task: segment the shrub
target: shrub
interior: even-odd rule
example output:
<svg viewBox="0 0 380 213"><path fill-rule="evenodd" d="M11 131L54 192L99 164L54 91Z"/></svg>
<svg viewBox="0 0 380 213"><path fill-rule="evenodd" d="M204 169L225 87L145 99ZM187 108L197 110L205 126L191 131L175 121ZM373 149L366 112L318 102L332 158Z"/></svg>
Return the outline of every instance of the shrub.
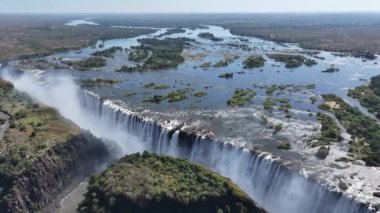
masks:
<svg viewBox="0 0 380 213"><path fill-rule="evenodd" d="M243 66L244 64L243 68L246 69L256 68L263 67L265 64L266 60L260 55L259 56L255 55L256 56L252 56L248 57L244 62L243 60Z"/></svg>
<svg viewBox="0 0 380 213"><path fill-rule="evenodd" d="M274 133L272 134L276 134L281 131L283 127L282 123L279 123L275 125L274 128Z"/></svg>
<svg viewBox="0 0 380 213"><path fill-rule="evenodd" d="M291 149L291 144L288 142L282 142L278 144L277 147L279 149L283 149L287 150Z"/></svg>

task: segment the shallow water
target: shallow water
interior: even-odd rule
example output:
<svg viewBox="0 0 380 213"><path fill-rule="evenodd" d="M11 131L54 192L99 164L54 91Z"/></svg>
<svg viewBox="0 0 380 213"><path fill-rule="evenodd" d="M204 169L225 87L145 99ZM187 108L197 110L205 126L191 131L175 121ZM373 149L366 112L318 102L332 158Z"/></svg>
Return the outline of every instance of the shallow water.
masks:
<svg viewBox="0 0 380 213"><path fill-rule="evenodd" d="M353 100L347 96L347 90L362 84L371 77L378 74L380 70L380 60L366 61L359 58L347 57L339 57L330 52L305 50L294 44L282 44L251 37L245 37L232 35L229 30L216 26L207 26L207 29L185 29L187 32L160 37L162 33L167 32L166 28L159 29L154 33L133 38L98 41L96 45L91 47L55 54L45 58L48 62L58 64L65 60L79 60L89 57L92 53L115 46L119 46L128 51L117 51L114 57L107 59L107 66L103 68L84 72L71 69L49 69L42 75L69 75L79 80L99 78L112 79L121 81L113 85L84 88L95 93L101 97L119 101L132 110L137 111L147 110L164 114L165 119L179 119L187 125L197 125L214 133L217 137L234 139L255 144L269 138L282 139L277 136L273 137L267 127L259 127L260 120L250 118L264 116L273 119L273 125L280 122L287 124L282 134L290 141L299 143L306 136L314 134L313 129L317 128L318 123L310 113L320 112L318 105L323 102L320 94L333 93L342 97L354 106L360 106L357 101ZM142 38L154 38L163 39L169 37L186 37L196 40L182 52L186 61L176 69L138 73L123 73L114 71L124 65L135 65L136 63L128 60L128 54L131 47L140 45L138 40ZM310 67L304 65L298 68L286 69L284 63L277 62L267 57L267 53L284 53L301 55L317 61L318 65ZM227 106L227 100L231 99L236 89L252 89L258 94L241 109L250 109L247 111ZM165 100L158 103L153 103L143 101L157 95L165 94L178 89L189 89L185 100L171 103ZM266 99L279 100L288 100L292 107L291 112L292 119L285 119L285 113L275 107L273 113L263 109L263 103ZM251 55L261 55L267 60L264 67L251 69L243 69L242 62ZM208 62L214 64L228 56L239 56L230 66L219 68L211 67L205 70L198 66ZM209 32L219 38L223 38L223 42L216 42L205 39L199 38L198 33ZM284 91L277 90L272 96L266 94L266 88L276 84L288 85ZM143 86L152 82L158 85L170 85L169 89L157 90ZM334 73L327 73L321 72L332 65L341 71ZM228 73L235 73L232 79L219 78L219 74ZM193 96L197 92L206 92L206 96L199 98ZM313 95L318 98L317 103L312 104L310 99ZM276 149L273 144L263 143L271 150ZM237 118L227 111L239 111ZM363 111L367 113L365 109L359 108ZM307 89L307 85L313 85ZM252 132L252 128L258 129Z"/></svg>
<svg viewBox="0 0 380 213"><path fill-rule="evenodd" d="M216 26L207 26L207 29L188 29L184 32L163 37L157 37L168 30L163 28L152 34L140 36L135 38L98 41L95 46L56 54L45 58L49 62L58 64L62 60L80 60L88 57L94 52L116 46L129 49L139 45L138 39L145 38L187 37L195 40L183 53L186 61L176 69L138 73L126 73L114 72L123 65L133 65L137 64L128 60L128 51L117 52L114 57L107 59L107 66L98 70L93 70L84 72L71 69L50 69L42 75L70 75L77 79L87 79L102 78L119 80L120 83L108 86L103 86L84 88L97 94L101 97L122 102L128 108L135 111L142 111L147 110L164 114L163 119L178 119L187 125L194 125L212 132L218 137L261 145L272 151L278 151L272 143L262 142L272 138L276 141L283 139L289 140L297 145L308 136L315 134L314 128L318 128L318 123L310 113L320 112L318 105L323 101L320 94L333 93L339 95L355 106L360 106L357 101L353 100L347 96L347 90L362 84L371 77L378 74L380 70L379 59L371 61L365 61L359 58L347 57L339 57L330 52L304 50L295 44L281 44L256 38L236 36L231 34L228 29ZM318 65L310 67L304 65L294 69L286 69L284 63L277 62L267 57L267 53L279 53L298 54L317 61ZM232 97L236 89L252 89L258 94L241 109L227 106L227 101ZM171 103L165 100L159 103L143 102L153 96L165 94L178 89L189 89L186 100ZM291 112L292 119L286 119L284 112L275 108L273 113L264 110L262 104L268 98L274 100L284 99L288 100L292 107ZM251 69L243 69L242 63L248 56L260 54L267 60L264 67ZM272 124L279 123L284 123L284 131L278 136L272 136L270 128L260 126L260 116L265 116L272 119ZM199 65L209 62L213 64L227 56L236 56L240 57L227 67L202 69ZM266 88L275 84L291 85L281 91L277 90L272 96L266 94ZM223 42L215 42L205 39L199 38L198 33L209 32L219 38L223 38ZM152 82L158 85L170 85L169 89L157 90L143 86ZM334 73L328 73L320 72L333 65L341 71ZM234 72L233 78L229 79L219 78L220 74ZM192 96L197 92L206 92L206 96L199 98ZM317 103L312 104L310 99L313 95L318 98ZM307 89L307 85L316 86ZM244 49L237 45L245 45ZM365 113L366 109L360 108ZM306 145L301 143L301 148Z"/></svg>
<svg viewBox="0 0 380 213"><path fill-rule="evenodd" d="M292 44L284 45L258 39L235 36L230 34L229 30L214 26L209 26L209 29L198 29L194 30L186 29L185 33L171 35L166 37L188 37L196 40L190 48L185 50L185 55L199 56L196 60L189 59L175 70L158 71L139 73L118 73L113 71L126 64L131 65L136 64L127 60L127 53L121 52L117 53L113 59L108 59L107 67L98 71L90 71L84 72L70 71L71 74L81 79L101 77L123 81L111 87L90 88L102 96L121 100L133 106L142 106L149 109L161 111L167 111L175 109L214 109L227 108L226 102L237 88L249 88L255 90L258 94L253 103L248 105L252 107L258 107L266 97L265 89L254 88L253 84L260 86L270 86L274 84L297 85L306 85L315 84L317 88L310 90L304 90L276 95L272 98L290 98L294 109L318 111L314 105L310 104L309 97L313 95L318 95L328 93L334 93L347 98L346 93L348 88L353 88L364 83L359 79L368 79L379 72L380 66L371 61L364 62L360 59L349 57L337 57L328 52L320 52L317 56L326 58L323 60L319 60L310 55L303 54L303 50ZM166 29L162 29L152 35L142 36L136 38L99 41L96 47L91 47L78 51L72 51L52 56L57 58L72 59L81 59L96 51L106 49L113 46L119 46L126 48L139 45L138 39L154 37L166 31ZM304 55L317 61L318 65L311 67L304 66L293 69L286 69L283 63L276 62L264 55L272 52L286 52ZM146 103L142 101L156 94L164 94L175 89L189 88L194 92L202 91L209 94L202 98L193 98L190 92L187 100L175 103L164 101L160 103ZM267 61L265 67L245 70L242 67L242 61L252 54L263 54ZM241 57L227 67L203 69L194 67L207 62L215 63L227 56L236 56ZM214 42L196 37L201 32L211 32L217 37L223 38L224 42ZM144 85L153 82L157 85L162 84L170 85L173 89L161 90L155 90L151 88L145 88ZM246 44L252 49L248 51L239 48L231 48L228 44ZM338 73L325 73L321 72L332 65L340 69ZM224 79L217 76L227 72L234 72L234 79ZM137 93L137 96L123 97L126 93ZM104 48L99 48L99 44L104 44ZM67 73L67 70L55 71ZM242 71L246 72L238 74Z"/></svg>

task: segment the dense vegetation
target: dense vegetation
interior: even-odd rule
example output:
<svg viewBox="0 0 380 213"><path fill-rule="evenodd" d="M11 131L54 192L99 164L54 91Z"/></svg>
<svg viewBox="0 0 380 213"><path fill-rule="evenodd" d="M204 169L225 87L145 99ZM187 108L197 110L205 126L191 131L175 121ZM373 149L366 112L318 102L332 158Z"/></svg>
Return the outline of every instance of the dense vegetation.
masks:
<svg viewBox="0 0 380 213"><path fill-rule="evenodd" d="M204 63L198 66L204 70L206 70L212 66L212 63L211 62L208 62Z"/></svg>
<svg viewBox="0 0 380 213"><path fill-rule="evenodd" d="M155 95L152 97L146 100L143 100L146 102L150 102L159 103L164 100L168 100L168 102L176 102L181 101L187 99L187 98L186 94L191 91L188 89L179 89L174 91L173 91L166 94L160 95Z"/></svg>
<svg viewBox="0 0 380 213"><path fill-rule="evenodd" d="M348 95L354 98L359 100L361 105L367 108L369 112L375 114L377 118L380 118L380 75L377 76L373 77L372 77L369 85L364 85L357 87L353 90L349 90Z"/></svg>
<svg viewBox="0 0 380 213"><path fill-rule="evenodd" d="M282 130L283 126L282 123L279 123L274 126L274 130L273 134L277 134L278 133Z"/></svg>
<svg viewBox="0 0 380 213"><path fill-rule="evenodd" d="M162 90L171 88L171 86L164 84L160 84L162 85L158 85L154 86L154 89L158 90Z"/></svg>
<svg viewBox="0 0 380 213"><path fill-rule="evenodd" d="M84 60L78 61L65 61L64 63L74 68L75 69L82 71L86 71L90 69L103 67L107 65L107 61L103 58L99 57L91 57Z"/></svg>
<svg viewBox="0 0 380 213"><path fill-rule="evenodd" d="M133 48L133 51L129 53L128 58L131 61L137 62L141 62L149 57L149 50L143 48L137 47L138 48Z"/></svg>
<svg viewBox="0 0 380 213"><path fill-rule="evenodd" d="M40 105L34 102L26 95L15 91L11 83L0 79L0 110L7 115L7 118L1 116L4 123L9 121L9 128L5 131L4 135L0 135L0 207L3 201L7 199L9 190L12 186L14 180L19 176L23 174L36 158L42 156L48 152L50 148L66 142L71 138L79 134L79 129L69 122L62 119L54 109Z"/></svg>
<svg viewBox="0 0 380 213"><path fill-rule="evenodd" d="M236 89L232 98L227 101L227 105L232 106L243 106L248 102L252 101L253 97L256 96L256 92L250 89Z"/></svg>
<svg viewBox="0 0 380 213"><path fill-rule="evenodd" d="M79 212L128 212L151 213L155 212L178 213L180 212L185 213L195 212L204 213L215 213L230 212L232 213L265 212L257 207L248 196L229 180L198 165L183 159L177 159L166 156L151 154L144 152L142 155L138 153L124 157L101 174L92 176L88 187L88 191L85 195L85 199L78 208Z"/></svg>
<svg viewBox="0 0 380 213"><path fill-rule="evenodd" d="M90 54L97 57L100 57L113 58L115 53L118 51L122 51L123 50L122 47L118 47L114 46L112 47L101 51L97 51L97 52Z"/></svg>
<svg viewBox="0 0 380 213"><path fill-rule="evenodd" d="M310 67L311 66L317 65L317 62L315 60L311 59L306 59L304 62L305 65Z"/></svg>
<svg viewBox="0 0 380 213"><path fill-rule="evenodd" d="M210 41L219 42L224 40L222 38L218 38L216 37L211 33L206 32L204 33L200 33L199 32L198 37L205 39L212 40Z"/></svg>
<svg viewBox="0 0 380 213"><path fill-rule="evenodd" d="M355 52L351 54L353 57L366 59L369 60L375 60L377 57L373 52L369 51L359 51Z"/></svg>
<svg viewBox="0 0 380 213"><path fill-rule="evenodd" d="M234 62L234 60L238 58L238 56L236 57L226 57L223 59L217 62L212 66L216 68L226 67ZM201 68L205 68L203 67L201 66Z"/></svg>
<svg viewBox="0 0 380 213"><path fill-rule="evenodd" d="M321 135L313 139L317 140L312 144L313 147L329 145L335 142L339 142L344 139L343 138L341 134L341 130L340 129L335 122L334 119L327 115L322 113L318 113L317 115L317 119L321 124Z"/></svg>
<svg viewBox="0 0 380 213"><path fill-rule="evenodd" d="M335 52L346 52L350 55L362 57L374 58L373 53L380 54L380 39L378 35L380 31L379 18L366 14L341 14L333 17L329 14L316 14L312 15L308 14L298 14L295 16L286 14L275 16L271 14L264 15L262 14L253 14L245 17L244 21L241 16L233 17L229 17L229 22L220 22L223 27L231 29L232 34L244 36L254 36L282 43L298 43L305 49L312 49L325 50Z"/></svg>
<svg viewBox="0 0 380 213"><path fill-rule="evenodd" d="M267 61L260 55L253 55L255 56L251 56L246 59L243 63L243 68L246 69L256 68L261 67L265 65L265 61Z"/></svg>
<svg viewBox="0 0 380 213"><path fill-rule="evenodd" d="M261 86L254 84L252 85L256 88L262 89L266 89L266 94L269 96L277 95L285 91L290 92L299 92L302 90L312 90L316 88L316 85L312 84L306 85L292 85L278 84L280 85L275 84L268 86L270 85L265 86Z"/></svg>
<svg viewBox="0 0 380 213"><path fill-rule="evenodd" d="M340 71L339 70L339 68L331 67L328 68L322 71L323 72L328 73L332 73Z"/></svg>
<svg viewBox="0 0 380 213"><path fill-rule="evenodd" d="M322 126L321 129L321 135L320 140L323 140L331 142L338 142L342 140L343 140L340 129L335 122L331 117L327 115L322 113L318 113L317 116L318 121L320 121Z"/></svg>
<svg viewBox="0 0 380 213"><path fill-rule="evenodd" d="M276 106L276 102L275 102L272 100L267 98L263 103L263 108L268 111L271 112L272 112L275 106Z"/></svg>
<svg viewBox="0 0 380 213"><path fill-rule="evenodd" d="M181 28L170 28L172 29L168 29L165 33L160 34L158 37L162 37L175 34L181 33L185 33L187 31Z"/></svg>
<svg viewBox="0 0 380 213"><path fill-rule="evenodd" d="M337 96L332 94L323 95L323 99L327 102L319 107L333 113L342 125L346 128L348 133L352 134L352 139L350 143L350 152L354 154L357 158L361 159L366 162L366 165L371 166L380 166L380 127L375 120L365 115L356 108L354 108L345 103L343 99Z"/></svg>
<svg viewBox="0 0 380 213"><path fill-rule="evenodd" d="M133 67L124 66L116 71L123 72L139 72L159 70L169 69L173 69L177 68L180 64L184 62L184 59L181 54L184 48L190 44L189 42L194 40L183 38L168 38L161 40L154 38L148 38L146 39L140 39L141 46L137 48L144 50L149 51L153 54L142 64L144 65L137 65Z"/></svg>
<svg viewBox="0 0 380 213"><path fill-rule="evenodd" d="M228 79L233 78L234 74L232 73L224 73L222 74L217 77L222 78Z"/></svg>
<svg viewBox="0 0 380 213"><path fill-rule="evenodd" d="M194 97L200 98L208 95L207 94L206 92L196 92L195 94L194 92Z"/></svg>
<svg viewBox="0 0 380 213"><path fill-rule="evenodd" d="M288 150L291 149L291 144L288 142L279 142L281 143L277 144L277 148L280 149Z"/></svg>
<svg viewBox="0 0 380 213"><path fill-rule="evenodd" d="M304 56L299 55L281 54L268 54L268 57L275 60L276 62L280 62L285 63L285 67L288 68L296 68L301 66L304 64L308 66L312 66L317 64L318 63L314 60L305 58Z"/></svg>
<svg viewBox="0 0 380 213"><path fill-rule="evenodd" d="M95 79L89 79L81 80L80 82L82 86L107 86L116 84L120 82L119 80L111 79L107 79L97 78Z"/></svg>

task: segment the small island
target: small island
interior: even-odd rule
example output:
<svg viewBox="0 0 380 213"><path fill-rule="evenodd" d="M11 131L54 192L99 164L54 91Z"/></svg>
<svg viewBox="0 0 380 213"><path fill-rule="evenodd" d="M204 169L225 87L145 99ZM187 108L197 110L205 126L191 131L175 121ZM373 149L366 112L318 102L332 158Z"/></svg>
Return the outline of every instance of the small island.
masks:
<svg viewBox="0 0 380 213"><path fill-rule="evenodd" d="M178 102L187 99L187 98L186 94L191 91L188 89L177 89L179 90L172 91L166 94L159 95L155 95L152 97L145 100L143 101L146 102L160 103L161 101L168 100L168 102ZM154 84L150 86L152 87L156 84Z"/></svg>
<svg viewBox="0 0 380 213"><path fill-rule="evenodd" d="M223 59L217 62L212 66L215 68L217 68L226 67L234 62L236 58L237 60L238 56L234 56L236 57L226 57Z"/></svg>
<svg viewBox="0 0 380 213"><path fill-rule="evenodd" d="M244 66L242 67L245 69L257 68L262 67L265 65L266 60L260 55L253 55L255 56L251 56L246 59L243 63Z"/></svg>
<svg viewBox="0 0 380 213"><path fill-rule="evenodd" d="M171 35L175 34L184 33L186 32L186 30L181 28L170 28L172 29L168 29L166 32L159 35L158 36L158 37L162 37Z"/></svg>
<svg viewBox="0 0 380 213"><path fill-rule="evenodd" d="M190 46L190 42L195 41L187 38L167 38L162 40L154 38L138 39L141 44L141 46L134 48L134 52L129 54L129 60L139 62L145 61L142 65L139 64L135 66L128 66L124 65L119 69L115 72L128 72L126 73L135 72L155 71L159 70L174 69L184 62L185 60L181 54L185 47ZM149 51L152 54L149 58Z"/></svg>
<svg viewBox="0 0 380 213"><path fill-rule="evenodd" d="M111 86L115 84L120 83L121 81L113 79L106 79L100 78L97 78L93 79L89 79L81 80L80 83L83 86Z"/></svg>
<svg viewBox="0 0 380 213"><path fill-rule="evenodd" d="M122 47L116 46L118 47L114 46L113 47L100 51L98 51L90 55L92 55L98 57L100 57L113 58L115 53L118 51L122 51L123 50Z"/></svg>
<svg viewBox="0 0 380 213"><path fill-rule="evenodd" d="M297 68L303 65L310 66L318 65L316 61L312 59L308 59L305 57L301 55L282 54L278 53L280 54L275 53L277 54L268 54L268 57L275 60L276 62L280 62L285 63L285 68Z"/></svg>
<svg viewBox="0 0 380 213"><path fill-rule="evenodd" d="M128 212L151 213L155 212L176 213L204 212L211 213L220 213L224 212L237 213L257 213L266 211L259 207L240 189L228 179L208 170L201 166L183 159L178 159L171 157L144 152L143 154L135 154L124 157L101 174L92 176L88 188L84 201L80 204L78 211L83 213L90 212Z"/></svg>
<svg viewBox="0 0 380 213"><path fill-rule="evenodd" d="M322 71L322 72L327 73L332 73L340 71L339 70L339 69L334 67L331 67L327 68L328 69Z"/></svg>
<svg viewBox="0 0 380 213"><path fill-rule="evenodd" d="M223 78L228 79L233 78L233 73L224 73L220 75L219 74L219 78Z"/></svg>
<svg viewBox="0 0 380 213"><path fill-rule="evenodd" d="M236 89L232 98L227 101L227 105L230 106L236 107L237 106L243 106L248 102L252 101L253 97L257 96L256 95L256 92L250 89Z"/></svg>
<svg viewBox="0 0 380 213"><path fill-rule="evenodd" d="M92 57L79 61L66 61L62 62L64 63L71 67L80 71L87 71L91 69L101 68L106 66L107 65L107 61L104 58L100 57Z"/></svg>
<svg viewBox="0 0 380 213"><path fill-rule="evenodd" d="M220 42L224 40L222 38L218 38L216 37L211 33L200 33L199 32L198 37L209 40L216 42Z"/></svg>

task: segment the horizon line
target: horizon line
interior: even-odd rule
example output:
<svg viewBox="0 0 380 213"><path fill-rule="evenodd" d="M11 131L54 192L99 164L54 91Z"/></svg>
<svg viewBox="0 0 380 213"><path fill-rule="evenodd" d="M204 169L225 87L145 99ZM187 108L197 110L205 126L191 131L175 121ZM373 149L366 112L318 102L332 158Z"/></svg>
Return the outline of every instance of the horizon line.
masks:
<svg viewBox="0 0 380 213"><path fill-rule="evenodd" d="M0 12L1 15L75 15L88 14L111 15L115 14L120 15L120 14L125 15L139 15L139 14L143 15L147 14L158 15L190 15L195 14L193 15L205 14L203 15L212 14L248 14L246 15L253 14L380 14L380 11L286 11L281 12L279 11L272 12L270 11L265 11L261 12L257 11L253 12L228 12L230 11L220 12Z"/></svg>

